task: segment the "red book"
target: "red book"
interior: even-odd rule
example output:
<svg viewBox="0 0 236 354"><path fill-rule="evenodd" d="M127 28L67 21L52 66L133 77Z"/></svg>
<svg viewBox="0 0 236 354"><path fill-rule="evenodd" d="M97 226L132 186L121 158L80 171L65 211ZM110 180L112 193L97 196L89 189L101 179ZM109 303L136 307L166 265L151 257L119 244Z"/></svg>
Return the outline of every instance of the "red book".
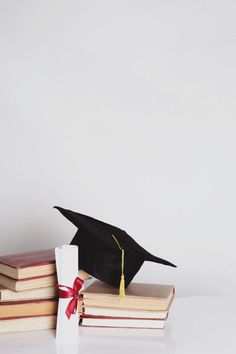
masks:
<svg viewBox="0 0 236 354"><path fill-rule="evenodd" d="M43 250L3 256L0 257L0 273L11 278L19 280L39 277L51 275L56 273L55 258L54 249L47 249Z"/></svg>

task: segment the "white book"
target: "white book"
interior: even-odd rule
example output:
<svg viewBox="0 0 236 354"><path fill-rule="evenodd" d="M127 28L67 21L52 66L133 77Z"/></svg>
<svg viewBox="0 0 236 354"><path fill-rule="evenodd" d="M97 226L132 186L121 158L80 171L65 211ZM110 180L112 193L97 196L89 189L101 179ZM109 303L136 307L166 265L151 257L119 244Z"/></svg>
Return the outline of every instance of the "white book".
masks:
<svg viewBox="0 0 236 354"><path fill-rule="evenodd" d="M132 328L142 328L159 329L163 329L165 325L166 320L152 320L140 319L142 320L136 319L121 319L99 318L83 318L82 321L81 325L83 326L102 327L111 327Z"/></svg>

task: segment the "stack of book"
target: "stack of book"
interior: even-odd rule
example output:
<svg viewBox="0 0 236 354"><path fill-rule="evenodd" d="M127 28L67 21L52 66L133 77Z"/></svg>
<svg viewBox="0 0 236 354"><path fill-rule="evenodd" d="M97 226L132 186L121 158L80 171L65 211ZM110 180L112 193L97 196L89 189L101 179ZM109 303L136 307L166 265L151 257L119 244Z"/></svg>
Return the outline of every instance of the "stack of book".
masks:
<svg viewBox="0 0 236 354"><path fill-rule="evenodd" d="M0 257L0 333L6 332L34 330L42 329L55 328L56 324L56 317L58 304L56 282L57 282L54 249L17 254Z"/></svg>
<svg viewBox="0 0 236 354"><path fill-rule="evenodd" d="M99 281L95 281L83 292L82 305L82 313L80 317L80 326L105 327L140 328L163 329L166 322L175 291L174 286L170 285L164 285L140 283L131 283L126 290L126 294L124 298L121 298L118 294L118 290Z"/></svg>

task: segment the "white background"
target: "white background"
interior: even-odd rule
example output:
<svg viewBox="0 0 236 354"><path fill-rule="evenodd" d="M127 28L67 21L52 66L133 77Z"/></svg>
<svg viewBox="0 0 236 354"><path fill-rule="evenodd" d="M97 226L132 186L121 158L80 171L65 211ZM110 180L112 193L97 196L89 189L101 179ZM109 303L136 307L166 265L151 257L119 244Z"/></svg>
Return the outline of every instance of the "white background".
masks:
<svg viewBox="0 0 236 354"><path fill-rule="evenodd" d="M175 283L178 295L227 295L236 290L235 252L236 170L235 164L236 134L236 102L235 98L236 66L236 2L231 0L218 1L110 0L64 1L0 0L0 224L0 254L47 248L70 242L77 229L51 207L57 205L87 214L123 228L144 247L154 254L176 263L178 270L146 262L134 280L149 282Z"/></svg>

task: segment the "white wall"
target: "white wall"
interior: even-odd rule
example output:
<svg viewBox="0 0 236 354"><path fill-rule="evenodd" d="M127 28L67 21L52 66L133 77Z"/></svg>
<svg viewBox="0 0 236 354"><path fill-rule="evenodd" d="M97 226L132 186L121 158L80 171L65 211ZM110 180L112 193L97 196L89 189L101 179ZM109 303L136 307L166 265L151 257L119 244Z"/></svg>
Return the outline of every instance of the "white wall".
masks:
<svg viewBox="0 0 236 354"><path fill-rule="evenodd" d="M176 283L178 295L211 294L231 294L236 288L235 232L236 190L235 184L236 176L235 160L236 138L235 102L236 58L236 2L228 0L215 1L108 0L60 1L0 0L0 150L1 162L0 207L0 254L51 247L71 241L76 229L51 207L55 204L87 214L124 228L143 246L153 253L174 262L179 266L177 270L150 263L144 265L135 280Z"/></svg>

